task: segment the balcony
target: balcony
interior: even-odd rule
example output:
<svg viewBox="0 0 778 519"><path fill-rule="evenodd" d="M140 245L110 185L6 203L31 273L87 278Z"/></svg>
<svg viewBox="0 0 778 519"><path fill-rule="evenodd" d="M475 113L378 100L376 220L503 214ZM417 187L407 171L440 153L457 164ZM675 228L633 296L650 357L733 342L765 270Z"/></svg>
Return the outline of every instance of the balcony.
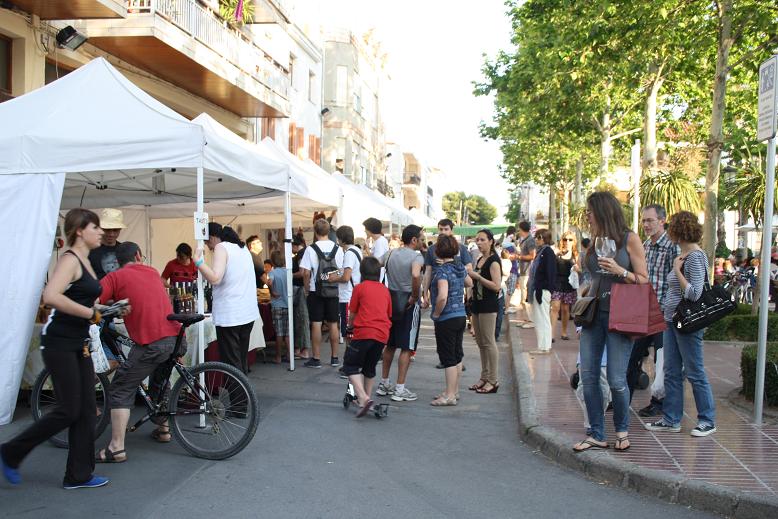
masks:
<svg viewBox="0 0 778 519"><path fill-rule="evenodd" d="M83 20L73 24L76 28L88 35L90 43L103 50L242 117L286 117L289 112L288 92L289 78L280 66L275 63L271 55L284 54L277 43L262 40L261 36L252 37L240 30L229 27L218 15L195 0L126 0L127 19L109 21L97 20Z"/></svg>
<svg viewBox="0 0 778 519"><path fill-rule="evenodd" d="M126 16L127 11L124 0L72 0L68 1L56 0L12 0L12 4L29 13L36 15L43 20L97 19L120 18Z"/></svg>
<svg viewBox="0 0 778 519"><path fill-rule="evenodd" d="M378 178L377 183L377 190L382 194L390 198L394 198L394 191L392 187L383 179Z"/></svg>
<svg viewBox="0 0 778 519"><path fill-rule="evenodd" d="M421 186L421 180L420 176L416 175L406 175L405 178L404 184L409 185Z"/></svg>

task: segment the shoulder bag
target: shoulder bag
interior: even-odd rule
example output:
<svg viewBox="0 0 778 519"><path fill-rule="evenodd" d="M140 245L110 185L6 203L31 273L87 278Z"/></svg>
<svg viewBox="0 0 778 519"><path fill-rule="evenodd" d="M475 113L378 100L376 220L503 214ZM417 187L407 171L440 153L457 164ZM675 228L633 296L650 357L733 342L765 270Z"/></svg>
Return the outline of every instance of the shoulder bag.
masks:
<svg viewBox="0 0 778 519"><path fill-rule="evenodd" d="M706 269L703 289L700 297L695 301L684 299L679 303L673 315L673 322L677 331L684 334L692 333L708 326L734 311L736 307L734 294L730 294L720 285L710 286Z"/></svg>
<svg viewBox="0 0 778 519"><path fill-rule="evenodd" d="M592 325L598 309L599 298L598 294L599 278L596 278L590 286L586 296L579 297L570 310L571 316L576 326L580 326L586 328Z"/></svg>
<svg viewBox="0 0 778 519"><path fill-rule="evenodd" d="M408 302L411 295L411 291L395 290L389 289L392 306L392 313L391 318L392 322L399 322L403 320L408 306ZM386 276L388 276L388 267L391 256L394 251L389 251L385 265Z"/></svg>

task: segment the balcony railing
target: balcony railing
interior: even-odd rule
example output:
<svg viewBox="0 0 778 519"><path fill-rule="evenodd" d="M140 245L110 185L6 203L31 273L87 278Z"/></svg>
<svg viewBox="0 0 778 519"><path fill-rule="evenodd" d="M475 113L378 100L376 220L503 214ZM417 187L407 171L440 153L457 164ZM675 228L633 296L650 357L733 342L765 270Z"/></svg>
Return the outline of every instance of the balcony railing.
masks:
<svg viewBox="0 0 778 519"><path fill-rule="evenodd" d="M212 11L199 4L196 0L126 0L129 16L141 14L155 14L164 18L221 56L234 65L255 77L278 94L288 98L289 81L264 50L258 46L244 33L228 26L224 20Z"/></svg>

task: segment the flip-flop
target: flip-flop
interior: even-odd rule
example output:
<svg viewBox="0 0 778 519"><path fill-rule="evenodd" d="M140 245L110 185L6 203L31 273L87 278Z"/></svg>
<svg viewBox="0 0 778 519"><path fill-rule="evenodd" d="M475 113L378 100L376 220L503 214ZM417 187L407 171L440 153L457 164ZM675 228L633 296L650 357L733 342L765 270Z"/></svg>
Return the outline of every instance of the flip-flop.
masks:
<svg viewBox="0 0 778 519"><path fill-rule="evenodd" d="M360 409L356 415L356 418L359 418L365 416L369 411L372 406L373 406L374 402L372 399L368 399L364 406Z"/></svg>
<svg viewBox="0 0 778 519"><path fill-rule="evenodd" d="M150 437L156 441L162 443L169 443L171 440L171 435L170 431L161 431L158 429L154 429L151 434ZM163 439L164 436L167 439Z"/></svg>
<svg viewBox="0 0 778 519"><path fill-rule="evenodd" d="M629 444L625 447L620 447L621 444L625 442L629 443L629 440L628 435L624 435L626 436L616 438L616 442L614 446L614 450L617 451L625 451L629 449L631 445Z"/></svg>
<svg viewBox="0 0 778 519"><path fill-rule="evenodd" d="M577 444L573 448L574 452L583 452L588 450L593 449L605 450L609 448L608 444L603 445L597 444L594 440L586 439ZM579 445L587 445L587 447L580 449L574 448Z"/></svg>
<svg viewBox="0 0 778 519"><path fill-rule="evenodd" d="M104 456L100 456L101 451L98 451L95 456L95 463L122 463L127 461L126 450L112 451L106 446L102 451ZM124 453L124 457L120 459L116 458L116 456Z"/></svg>

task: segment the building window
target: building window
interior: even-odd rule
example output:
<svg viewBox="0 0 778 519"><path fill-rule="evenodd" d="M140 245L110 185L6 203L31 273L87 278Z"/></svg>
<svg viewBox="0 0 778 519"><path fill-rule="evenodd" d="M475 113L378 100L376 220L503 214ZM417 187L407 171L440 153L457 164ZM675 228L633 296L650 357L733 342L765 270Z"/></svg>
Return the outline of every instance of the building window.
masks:
<svg viewBox="0 0 778 519"><path fill-rule="evenodd" d="M304 128L297 128L296 131L295 145L296 149L294 153L297 157L301 159L301 160L305 158L304 154L305 150L305 132Z"/></svg>
<svg viewBox="0 0 778 519"><path fill-rule="evenodd" d="M320 145L321 139L314 135L309 135L308 142L308 147L309 149L308 154L308 158L318 165L321 165L321 160Z"/></svg>
<svg viewBox="0 0 778 519"><path fill-rule="evenodd" d="M289 125L288 149L292 154L296 154L296 124L292 122Z"/></svg>
<svg viewBox="0 0 778 519"><path fill-rule="evenodd" d="M70 73L73 69L64 66L60 63L47 59L45 65L45 84L49 84L54 81L65 76Z"/></svg>
<svg viewBox="0 0 778 519"><path fill-rule="evenodd" d="M1 35L0 36L0 93L11 95L11 81L12 59L12 40Z"/></svg>
<svg viewBox="0 0 778 519"><path fill-rule="evenodd" d="M316 76L313 71L309 71L308 86L308 100L313 103L315 103L317 98L316 93Z"/></svg>
<svg viewBox="0 0 778 519"><path fill-rule="evenodd" d="M340 173L346 175L345 167L346 147L346 139L342 137L337 137L335 141L335 171Z"/></svg>
<svg viewBox="0 0 778 519"><path fill-rule="evenodd" d="M336 104L339 106L346 106L347 102L348 82L348 69L344 66L337 66L336 79Z"/></svg>
<svg viewBox="0 0 778 519"><path fill-rule="evenodd" d="M261 118L261 139L269 137L275 141L276 135L276 118Z"/></svg>

